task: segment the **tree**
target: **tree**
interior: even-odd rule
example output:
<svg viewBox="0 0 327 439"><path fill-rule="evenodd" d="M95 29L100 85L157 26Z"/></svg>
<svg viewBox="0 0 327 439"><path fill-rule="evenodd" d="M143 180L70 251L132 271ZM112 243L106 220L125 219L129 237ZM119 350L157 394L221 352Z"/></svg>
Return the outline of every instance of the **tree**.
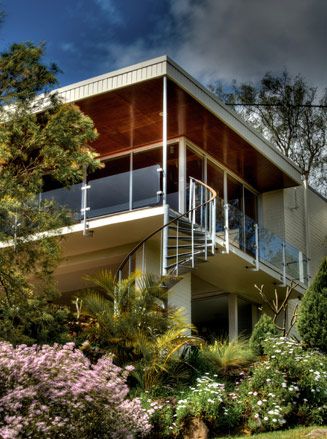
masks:
<svg viewBox="0 0 327 439"><path fill-rule="evenodd" d="M47 315L47 301L52 300L55 289L51 281L53 269L58 262L60 254L60 238L44 233L42 239L31 239L31 237L66 224L69 220L69 214L51 202L38 203L38 194L43 190L46 179L51 179L65 186L80 181L85 167L92 169L98 166L96 155L89 146L97 135L91 119L83 114L75 105L63 103L58 95L51 91L57 82L56 75L59 69L54 64L47 66L42 61L44 47L27 43L13 45L6 51L0 54L0 237L1 244L0 255L0 319L14 315L17 319L17 313L11 312L15 307L28 316L30 308L35 306L36 295L42 293L45 298L42 302ZM15 327L18 320L11 320L11 326ZM31 327L22 323L21 327Z"/></svg>
<svg viewBox="0 0 327 439"><path fill-rule="evenodd" d="M327 353L327 256L323 260L319 270L315 277L313 282L305 293L300 306L298 320L298 330L303 340L308 346L317 348L326 353Z"/></svg>
<svg viewBox="0 0 327 439"><path fill-rule="evenodd" d="M86 346L91 349L97 348L114 353L115 361L118 365L134 364L136 369L134 375L137 379L140 386L146 389L158 384L161 380L169 375L169 371L174 364L175 354L184 347L191 344L199 344L201 340L188 334L195 329L192 325L185 322L180 309L168 305L168 293L166 288L162 286L162 280L151 275L141 275L133 274L121 281L116 281L110 272L102 271L95 275L87 277L96 287L88 292L82 303L82 310L79 306L80 321L83 331L80 336L82 340L87 340ZM178 373L175 368L174 374Z"/></svg>
<svg viewBox="0 0 327 439"><path fill-rule="evenodd" d="M309 180L309 183L323 194L327 194L326 176L327 168L327 89L322 93L316 88L308 85L300 75L293 77L285 70L279 74L266 73L258 84L245 83L237 84L234 80L231 92L225 92L219 81L209 86L214 92L265 136L273 145L287 157L293 160L300 168L304 178Z"/></svg>

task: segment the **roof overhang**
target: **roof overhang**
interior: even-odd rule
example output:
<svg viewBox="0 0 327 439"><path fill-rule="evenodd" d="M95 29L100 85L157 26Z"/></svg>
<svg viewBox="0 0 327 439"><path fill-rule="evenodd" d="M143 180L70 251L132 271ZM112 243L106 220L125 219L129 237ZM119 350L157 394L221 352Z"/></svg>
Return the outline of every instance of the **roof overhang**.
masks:
<svg viewBox="0 0 327 439"><path fill-rule="evenodd" d="M217 160L243 178L260 191L273 190L302 184L300 169L290 160L283 155L214 95L169 58L163 56L61 88L57 91L65 102L75 102L88 114L93 118L100 134L99 140L94 145L102 155L109 155L114 152L136 148L144 145L162 141L162 77L167 76L169 80L168 87L168 138L185 136L212 155L217 155Z"/></svg>

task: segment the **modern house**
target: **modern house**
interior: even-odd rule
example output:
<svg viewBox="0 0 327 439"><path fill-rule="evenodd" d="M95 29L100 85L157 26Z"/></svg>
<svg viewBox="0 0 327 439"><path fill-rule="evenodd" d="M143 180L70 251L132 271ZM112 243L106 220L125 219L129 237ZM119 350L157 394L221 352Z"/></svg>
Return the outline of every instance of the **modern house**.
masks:
<svg viewBox="0 0 327 439"><path fill-rule="evenodd" d="M196 324L202 334L212 333L234 337L241 333L249 333L257 318L261 300L254 285L263 285L267 294L273 294L275 289L283 297L286 286L295 283L292 299L300 298L326 252L327 213L326 200L303 184L299 169L206 89L169 58L164 56L62 88L57 91L66 102L74 102L92 118L100 135L93 145L105 163L103 168L91 174L85 173L85 180L69 189L48 186L42 196L55 199L75 212L76 223L60 231L64 236L64 259L55 274L60 288L68 296L87 285L83 277L106 267L122 277L135 270L159 274L171 274L175 280L169 284L170 303L183 307L187 319Z"/></svg>

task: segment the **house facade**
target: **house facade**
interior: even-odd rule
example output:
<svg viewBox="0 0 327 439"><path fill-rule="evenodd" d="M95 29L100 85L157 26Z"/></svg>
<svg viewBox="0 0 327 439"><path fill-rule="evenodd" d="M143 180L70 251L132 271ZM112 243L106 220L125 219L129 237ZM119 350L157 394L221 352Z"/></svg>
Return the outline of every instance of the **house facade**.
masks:
<svg viewBox="0 0 327 439"><path fill-rule="evenodd" d="M84 276L102 269L112 270L121 278L136 270L157 274L171 275L173 280L168 285L171 304L184 307L185 317L196 325L202 335L211 334L233 338L240 334L249 334L259 315L262 302L254 285L263 285L267 295L273 297L275 289L282 298L287 286L295 283L292 300L300 298L326 252L327 213L325 200L302 183L300 170L207 90L169 58L165 56L59 89L58 93L67 102L73 102L93 119L99 135L93 146L100 155L104 167L92 173L85 172L85 180L69 189L48 185L41 197L55 200L71 209L74 214L75 223L59 232L66 237L63 241L63 260L55 274L59 287L68 298L87 285Z"/></svg>

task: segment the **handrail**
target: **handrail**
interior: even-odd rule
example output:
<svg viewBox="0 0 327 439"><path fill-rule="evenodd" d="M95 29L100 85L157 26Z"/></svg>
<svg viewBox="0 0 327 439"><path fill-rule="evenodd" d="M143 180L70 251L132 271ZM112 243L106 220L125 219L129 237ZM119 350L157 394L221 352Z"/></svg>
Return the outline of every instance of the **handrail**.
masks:
<svg viewBox="0 0 327 439"><path fill-rule="evenodd" d="M217 192L212 188L206 184L199 180L192 177L189 179L198 183L207 189L213 195L208 200L190 209L186 212L181 214L164 224L159 227L149 234L142 240L127 254L118 267L115 274L115 280L117 280L119 274L122 270L129 259L144 243L162 230L180 219L180 218L184 217L188 215L192 212L210 203L215 200L217 196Z"/></svg>

